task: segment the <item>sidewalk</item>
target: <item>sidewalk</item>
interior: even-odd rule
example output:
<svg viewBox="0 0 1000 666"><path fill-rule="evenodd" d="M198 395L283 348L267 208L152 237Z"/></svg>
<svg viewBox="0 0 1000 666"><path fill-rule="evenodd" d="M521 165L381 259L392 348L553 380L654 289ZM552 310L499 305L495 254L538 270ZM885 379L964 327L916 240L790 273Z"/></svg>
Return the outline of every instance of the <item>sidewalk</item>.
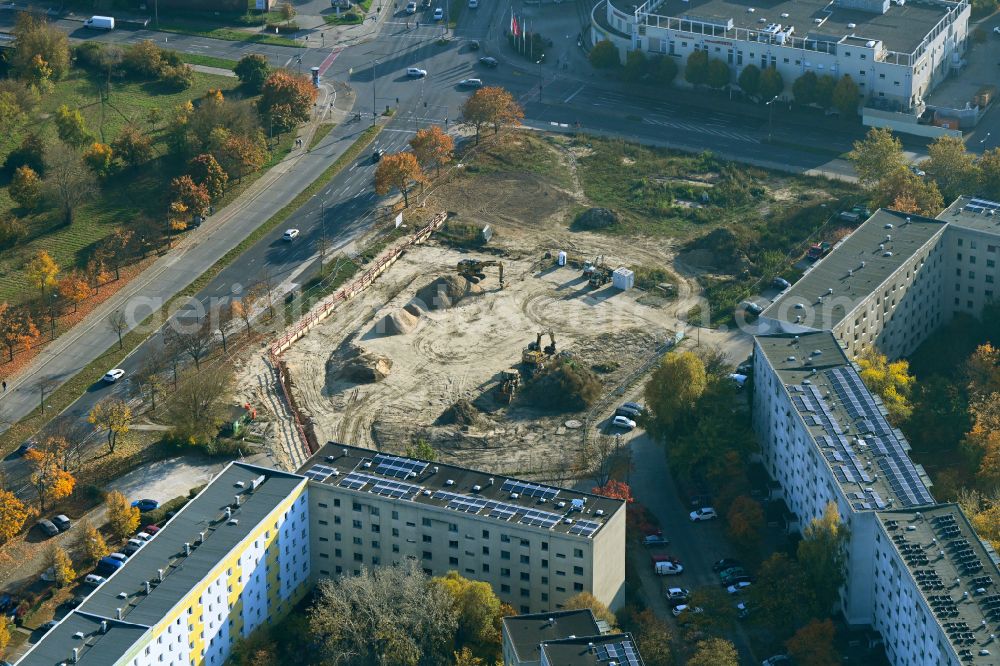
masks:
<svg viewBox="0 0 1000 666"><path fill-rule="evenodd" d="M32 411L39 405L39 391L44 386L47 395L67 381L117 343L117 335L106 322L115 311L133 312L139 320L166 303L290 201L343 153L362 129L347 124L336 127L312 152L307 152L308 139L249 187L238 199L208 219L201 227L186 234L165 254L113 296L94 309L87 317L47 346L15 378L8 380L8 390L0 396L0 433ZM328 109L330 89L326 86L316 108ZM353 95L335 95L338 103L353 104ZM315 121L300 130L301 134L310 136L314 130Z"/></svg>

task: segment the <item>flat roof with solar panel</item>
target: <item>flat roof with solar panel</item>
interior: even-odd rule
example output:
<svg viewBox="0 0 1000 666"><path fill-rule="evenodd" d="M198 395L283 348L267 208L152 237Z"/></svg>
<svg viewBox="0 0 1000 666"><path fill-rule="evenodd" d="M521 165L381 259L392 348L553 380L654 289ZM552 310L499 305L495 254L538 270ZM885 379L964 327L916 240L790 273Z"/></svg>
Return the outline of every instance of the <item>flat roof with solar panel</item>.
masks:
<svg viewBox="0 0 1000 666"><path fill-rule="evenodd" d="M543 642L540 648L543 657L543 662L551 666L643 666L643 662L632 635L627 633L590 636L579 636Z"/></svg>
<svg viewBox="0 0 1000 666"><path fill-rule="evenodd" d="M499 522L518 524L588 539L594 537L609 518L625 505L621 501L581 492L440 463L431 462L330 442L304 464L299 473L317 482L361 493L371 493L399 501L433 505Z"/></svg>
<svg viewBox="0 0 1000 666"><path fill-rule="evenodd" d="M1000 572L997 565L997 554L982 543L964 514L956 504L940 504L913 509L878 512L877 516L896 550L903 559L914 583L963 664L997 664L1000 652L991 636L1000 635Z"/></svg>
<svg viewBox="0 0 1000 666"><path fill-rule="evenodd" d="M813 437L814 442L855 511L872 511L934 504L926 474L910 460L903 435L888 424L879 401L865 386L832 333L825 331L795 335L758 336L755 340L782 382L797 413Z"/></svg>
<svg viewBox="0 0 1000 666"><path fill-rule="evenodd" d="M938 215L938 219L955 226L996 234L1000 241L1000 202L980 197L973 197L963 196L954 201L947 209Z"/></svg>

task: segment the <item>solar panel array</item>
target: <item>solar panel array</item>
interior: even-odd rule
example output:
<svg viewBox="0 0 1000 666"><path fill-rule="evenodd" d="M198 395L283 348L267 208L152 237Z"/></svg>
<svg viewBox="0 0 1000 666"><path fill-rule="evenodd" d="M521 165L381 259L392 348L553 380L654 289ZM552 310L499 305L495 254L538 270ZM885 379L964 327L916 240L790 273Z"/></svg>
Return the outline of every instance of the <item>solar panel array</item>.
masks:
<svg viewBox="0 0 1000 666"><path fill-rule="evenodd" d="M862 435L876 461L880 471L899 504L903 506L916 506L933 503L934 500L898 438L889 425L872 396L853 367L845 366L824 371L834 389L841 404ZM850 458L857 475L852 474L850 467L841 470L837 480L853 481L862 484L872 482L863 468L858 469L860 464L837 423L824 400L820 399L820 403L827 418L833 422L829 429L825 423L824 428L837 434ZM811 390L818 396L818 390L810 385ZM875 503L876 508L886 508Z"/></svg>
<svg viewBox="0 0 1000 666"><path fill-rule="evenodd" d="M376 473L397 478L407 478L412 474L417 477L427 468L428 464L427 462L401 457L383 454L378 454L374 456L373 462Z"/></svg>
<svg viewBox="0 0 1000 666"><path fill-rule="evenodd" d="M592 521L584 520L578 520L569 528L569 533L587 537L589 537L600 528L600 524Z"/></svg>
<svg viewBox="0 0 1000 666"><path fill-rule="evenodd" d="M619 643L604 643L596 647L597 656L599 661L610 662L614 662L623 666L641 666L642 662L633 643L628 640L624 640Z"/></svg>
<svg viewBox="0 0 1000 666"><path fill-rule="evenodd" d="M998 211L1000 211L1000 203L988 200L977 198L973 198L964 207L966 211L979 214L991 211L995 214Z"/></svg>
<svg viewBox="0 0 1000 666"><path fill-rule="evenodd" d="M549 501L558 495L560 489L514 480L508 479L502 484L501 491L509 493L515 493L522 497L533 497Z"/></svg>
<svg viewBox="0 0 1000 666"><path fill-rule="evenodd" d="M557 524L562 518L561 514L524 507L518 505L441 490L432 494L432 499L447 502L446 508L457 511L482 515L507 522L513 520L522 524L550 529ZM594 532L589 532L583 536L589 536ZM600 523L593 523L599 528Z"/></svg>
<svg viewBox="0 0 1000 666"><path fill-rule="evenodd" d="M369 475L353 472L346 475L337 485L341 487L356 490L361 490L366 486L373 477Z"/></svg>
<svg viewBox="0 0 1000 666"><path fill-rule="evenodd" d="M336 471L334 468L318 464L312 467L304 473L304 475L314 480L322 482L329 478Z"/></svg>

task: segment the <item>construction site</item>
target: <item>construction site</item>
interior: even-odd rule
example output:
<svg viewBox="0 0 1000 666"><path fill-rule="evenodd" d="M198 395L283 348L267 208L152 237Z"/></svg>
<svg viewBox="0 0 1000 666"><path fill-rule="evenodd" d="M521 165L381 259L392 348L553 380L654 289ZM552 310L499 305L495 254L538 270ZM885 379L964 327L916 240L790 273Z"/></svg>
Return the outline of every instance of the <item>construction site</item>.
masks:
<svg viewBox="0 0 1000 666"><path fill-rule="evenodd" d="M611 243L604 235L568 228L574 193L523 173L449 179L426 199L423 211L413 211L411 221L434 210L449 211L442 229L408 248L362 290L337 304L335 310L281 350L278 364L298 420L276 413L278 439L295 439L299 425L312 442L336 441L398 453L426 441L442 461L552 481L564 481L586 470L588 438L607 428L607 419L623 395L635 396L648 369L686 329L683 318L696 294L672 269L672 248L661 243ZM262 400L271 373L263 359L242 369L246 400L267 406L277 401ZM631 266L663 266L676 282L636 288ZM456 225L486 233L490 240L473 249L455 243L449 232ZM480 206L471 190L488 185L492 188ZM292 452L294 445L279 442L276 448ZM530 207L526 192L539 204ZM295 466L295 454L285 464Z"/></svg>

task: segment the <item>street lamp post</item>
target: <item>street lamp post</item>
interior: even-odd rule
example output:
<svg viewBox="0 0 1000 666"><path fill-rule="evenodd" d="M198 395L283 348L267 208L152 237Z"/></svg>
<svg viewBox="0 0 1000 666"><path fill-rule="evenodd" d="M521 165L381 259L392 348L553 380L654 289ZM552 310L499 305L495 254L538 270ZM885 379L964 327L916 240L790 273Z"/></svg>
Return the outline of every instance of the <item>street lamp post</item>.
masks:
<svg viewBox="0 0 1000 666"><path fill-rule="evenodd" d="M773 130L773 114L774 102L778 100L779 97L776 95L769 101L765 104L769 107L768 140L768 144L772 142Z"/></svg>
<svg viewBox="0 0 1000 666"><path fill-rule="evenodd" d="M992 133L988 131L984 137L984 138L979 141L980 145L985 149L986 147L986 143L990 138Z"/></svg>
<svg viewBox="0 0 1000 666"><path fill-rule="evenodd" d="M377 106L376 97L376 66L378 63L378 59L372 61L372 75L373 97L373 114L372 125L374 126L376 123Z"/></svg>
<svg viewBox="0 0 1000 666"><path fill-rule="evenodd" d="M544 58L544 53L541 53L539 60L535 63L538 65L539 87L539 102L542 103L542 96L543 82L541 65Z"/></svg>

